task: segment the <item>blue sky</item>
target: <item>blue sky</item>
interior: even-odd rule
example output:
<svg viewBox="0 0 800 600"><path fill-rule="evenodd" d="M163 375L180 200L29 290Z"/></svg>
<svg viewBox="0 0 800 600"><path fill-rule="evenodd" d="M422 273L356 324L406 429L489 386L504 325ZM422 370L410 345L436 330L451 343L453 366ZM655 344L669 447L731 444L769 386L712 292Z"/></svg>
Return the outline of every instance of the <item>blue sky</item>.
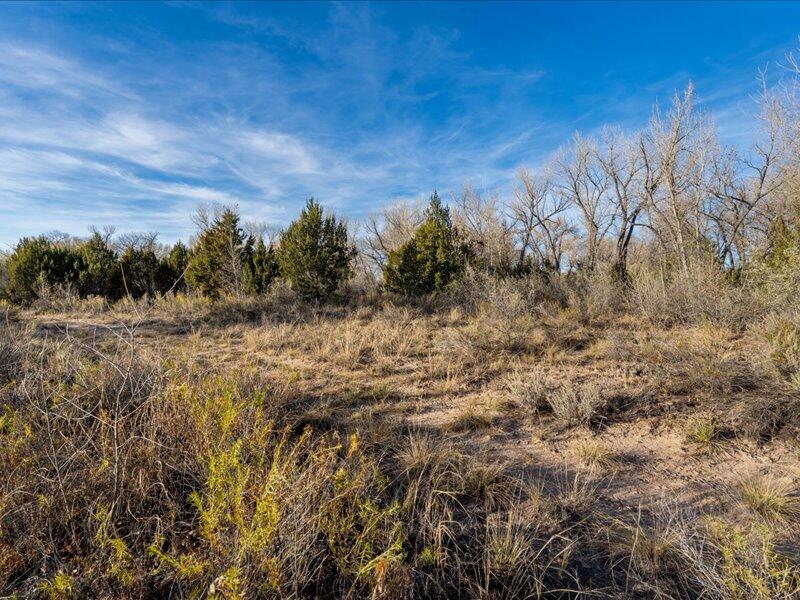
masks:
<svg viewBox="0 0 800 600"><path fill-rule="evenodd" d="M534 169L576 130L589 133L608 123L634 129L645 124L654 102L665 103L691 79L703 104L714 113L721 137L737 145L748 139L758 69L777 62L798 45L800 3L632 3L196 4L184 2L164 4L0 4L0 248L9 249L19 237L56 229L83 236L90 225L116 225L119 231L157 230L164 242L191 235L193 209L202 202L237 202L245 219L287 224L311 194L342 215L355 220L394 200L459 189L465 184L510 195L516 171L523 165Z"/></svg>

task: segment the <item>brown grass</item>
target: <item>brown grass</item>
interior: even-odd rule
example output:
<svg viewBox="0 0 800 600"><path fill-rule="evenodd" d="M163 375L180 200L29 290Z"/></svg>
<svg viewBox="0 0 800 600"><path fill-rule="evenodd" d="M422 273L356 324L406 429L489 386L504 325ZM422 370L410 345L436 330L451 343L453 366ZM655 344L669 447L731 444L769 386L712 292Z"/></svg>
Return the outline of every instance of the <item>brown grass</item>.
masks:
<svg viewBox="0 0 800 600"><path fill-rule="evenodd" d="M704 413L725 394L764 393L770 372L758 366L768 355L747 356L742 335L721 325L634 330L630 320L602 316L603 307L622 311L612 293L596 305L574 306L583 288L563 294L513 287L472 305L433 311L404 306L302 307L277 312L272 298L215 305L183 297L145 305L108 307L94 320L81 313L53 313L42 307L7 320L0 333L0 518L0 594L28 597L406 598L633 597L757 597L760 589L782 599L798 593L797 566L780 553L769 528L796 523L792 487L742 484L742 500L763 518L758 531L726 514L719 517L738 538L685 515L664 518L607 502L622 462L614 442L566 443L569 465L553 464L516 450L535 432L547 444L560 445L579 433L562 425L595 427L610 417L635 420L635 413L611 404L618 390L660 385L650 402L697 401L700 410L687 410L687 420ZM687 437L695 444L717 443L700 429ZM647 367L634 383L613 373L634 372ZM526 415L553 413L533 423Z"/></svg>

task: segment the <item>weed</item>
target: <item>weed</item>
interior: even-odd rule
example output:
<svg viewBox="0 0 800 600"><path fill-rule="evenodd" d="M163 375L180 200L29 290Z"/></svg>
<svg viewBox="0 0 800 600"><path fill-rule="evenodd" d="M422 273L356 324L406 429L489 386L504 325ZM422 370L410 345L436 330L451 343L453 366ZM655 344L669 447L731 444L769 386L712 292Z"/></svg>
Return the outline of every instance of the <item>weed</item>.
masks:
<svg viewBox="0 0 800 600"><path fill-rule="evenodd" d="M63 572L58 572L49 580L43 581L39 586L40 590L48 600L71 600L77 597L77 592L75 583L72 577Z"/></svg>

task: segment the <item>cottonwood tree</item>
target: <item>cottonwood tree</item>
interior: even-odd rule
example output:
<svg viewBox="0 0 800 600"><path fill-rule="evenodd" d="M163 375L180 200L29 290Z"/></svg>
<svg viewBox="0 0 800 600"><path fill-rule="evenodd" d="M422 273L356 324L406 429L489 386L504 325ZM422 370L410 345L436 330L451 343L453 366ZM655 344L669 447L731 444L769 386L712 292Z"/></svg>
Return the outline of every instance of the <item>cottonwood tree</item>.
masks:
<svg viewBox="0 0 800 600"><path fill-rule="evenodd" d="M648 225L666 253L675 258L682 272L687 275L693 259L705 249L708 233L706 220L710 169L716 148L716 142L713 131L706 119L695 111L693 86L689 85L683 95L675 95L671 111L663 119L659 111L655 110L649 126L640 139L640 151L642 156L644 184L642 188L650 219Z"/></svg>
<svg viewBox="0 0 800 600"><path fill-rule="evenodd" d="M626 280L628 276L628 257L630 245L645 208L645 195L641 187L646 184L641 176L644 168L643 161L636 141L625 136L619 130L607 129L603 132L602 144L597 154L597 159L608 180L607 193L608 201L613 207L611 211L613 215L612 224L614 239L614 255L612 261L612 271L620 280Z"/></svg>
<svg viewBox="0 0 800 600"><path fill-rule="evenodd" d="M561 150L555 159L556 183L559 192L570 205L576 208L581 218L584 236L583 241L585 246L583 266L586 270L593 271L597 265L601 243L613 222L615 203L607 202L606 193L608 185L608 175L598 159L598 150L594 141L576 134L570 144Z"/></svg>
<svg viewBox="0 0 800 600"><path fill-rule="evenodd" d="M492 273L501 275L510 273L513 269L514 259L514 243L512 229L502 214L499 197L495 194L482 194L470 186L466 186L459 194L452 194L451 201L453 223L465 243L469 246L471 260L474 266L484 269Z"/></svg>
<svg viewBox="0 0 800 600"><path fill-rule="evenodd" d="M712 190L715 201L709 214L717 239L717 256L720 262L733 266L745 266L761 240L769 237L773 219L780 210L775 204L778 194L787 183L789 171L787 167L796 151L796 138L786 136L788 116L784 107L775 95L767 90L766 84L762 83L761 111L758 119L761 131L760 138L753 145L749 154L742 156L732 148L720 154L714 164L714 184Z"/></svg>
<svg viewBox="0 0 800 600"><path fill-rule="evenodd" d="M557 272L561 269L566 238L574 231L566 219L566 213L569 207L569 201L563 194L557 193L550 174L546 171L540 174L532 174L523 168L519 175L520 184L515 191L515 196L508 208L513 229L517 238L518 250L518 267L524 270L529 262L529 251L537 265L546 270Z"/></svg>

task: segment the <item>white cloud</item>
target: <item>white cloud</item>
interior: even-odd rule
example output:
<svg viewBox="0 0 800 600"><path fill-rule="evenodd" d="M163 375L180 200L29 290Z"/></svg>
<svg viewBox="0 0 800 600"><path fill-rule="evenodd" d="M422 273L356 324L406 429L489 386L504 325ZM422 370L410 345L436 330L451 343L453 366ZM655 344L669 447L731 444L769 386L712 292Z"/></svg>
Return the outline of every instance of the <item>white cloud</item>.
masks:
<svg viewBox="0 0 800 600"><path fill-rule="evenodd" d="M276 162L293 173L304 174L321 174L321 168L312 151L297 138L293 136L259 131L241 133L242 150L249 150L255 159L264 159Z"/></svg>
<svg viewBox="0 0 800 600"><path fill-rule="evenodd" d="M369 6L333 5L323 23L284 23L276 16L263 19L242 15L249 11L221 4L169 8L214 13L229 30L221 38L193 40L187 47L158 30L139 31L145 38L119 36L124 50L109 48L109 39L81 39L80 56L45 38L0 41L0 241L10 242L23 231L33 233L55 227L82 233L87 225L102 220L130 229L160 228L168 239L191 231L190 212L201 202L239 203L245 220L265 218L286 222L310 194L352 216L369 212L393 197L426 196L435 186L443 194L469 180L509 193L514 171L520 163L536 164L577 128L592 130L600 121L617 119L627 127L643 126L655 97L688 77L685 73L636 87L612 86L574 101L580 114L546 119L533 92L551 96L559 91L544 88L566 74L544 72L536 63L488 64L473 56L457 31L417 27L405 36L373 16L383 11ZM727 128L740 124L734 112L721 113ZM99 48L120 60L90 55ZM700 93L713 92L704 81Z"/></svg>
<svg viewBox="0 0 800 600"><path fill-rule="evenodd" d="M130 91L124 90L112 82L75 62L42 47L11 41L0 44L0 81L9 84L28 89L45 89L52 93L75 97L81 97L88 94L109 94L132 98Z"/></svg>

